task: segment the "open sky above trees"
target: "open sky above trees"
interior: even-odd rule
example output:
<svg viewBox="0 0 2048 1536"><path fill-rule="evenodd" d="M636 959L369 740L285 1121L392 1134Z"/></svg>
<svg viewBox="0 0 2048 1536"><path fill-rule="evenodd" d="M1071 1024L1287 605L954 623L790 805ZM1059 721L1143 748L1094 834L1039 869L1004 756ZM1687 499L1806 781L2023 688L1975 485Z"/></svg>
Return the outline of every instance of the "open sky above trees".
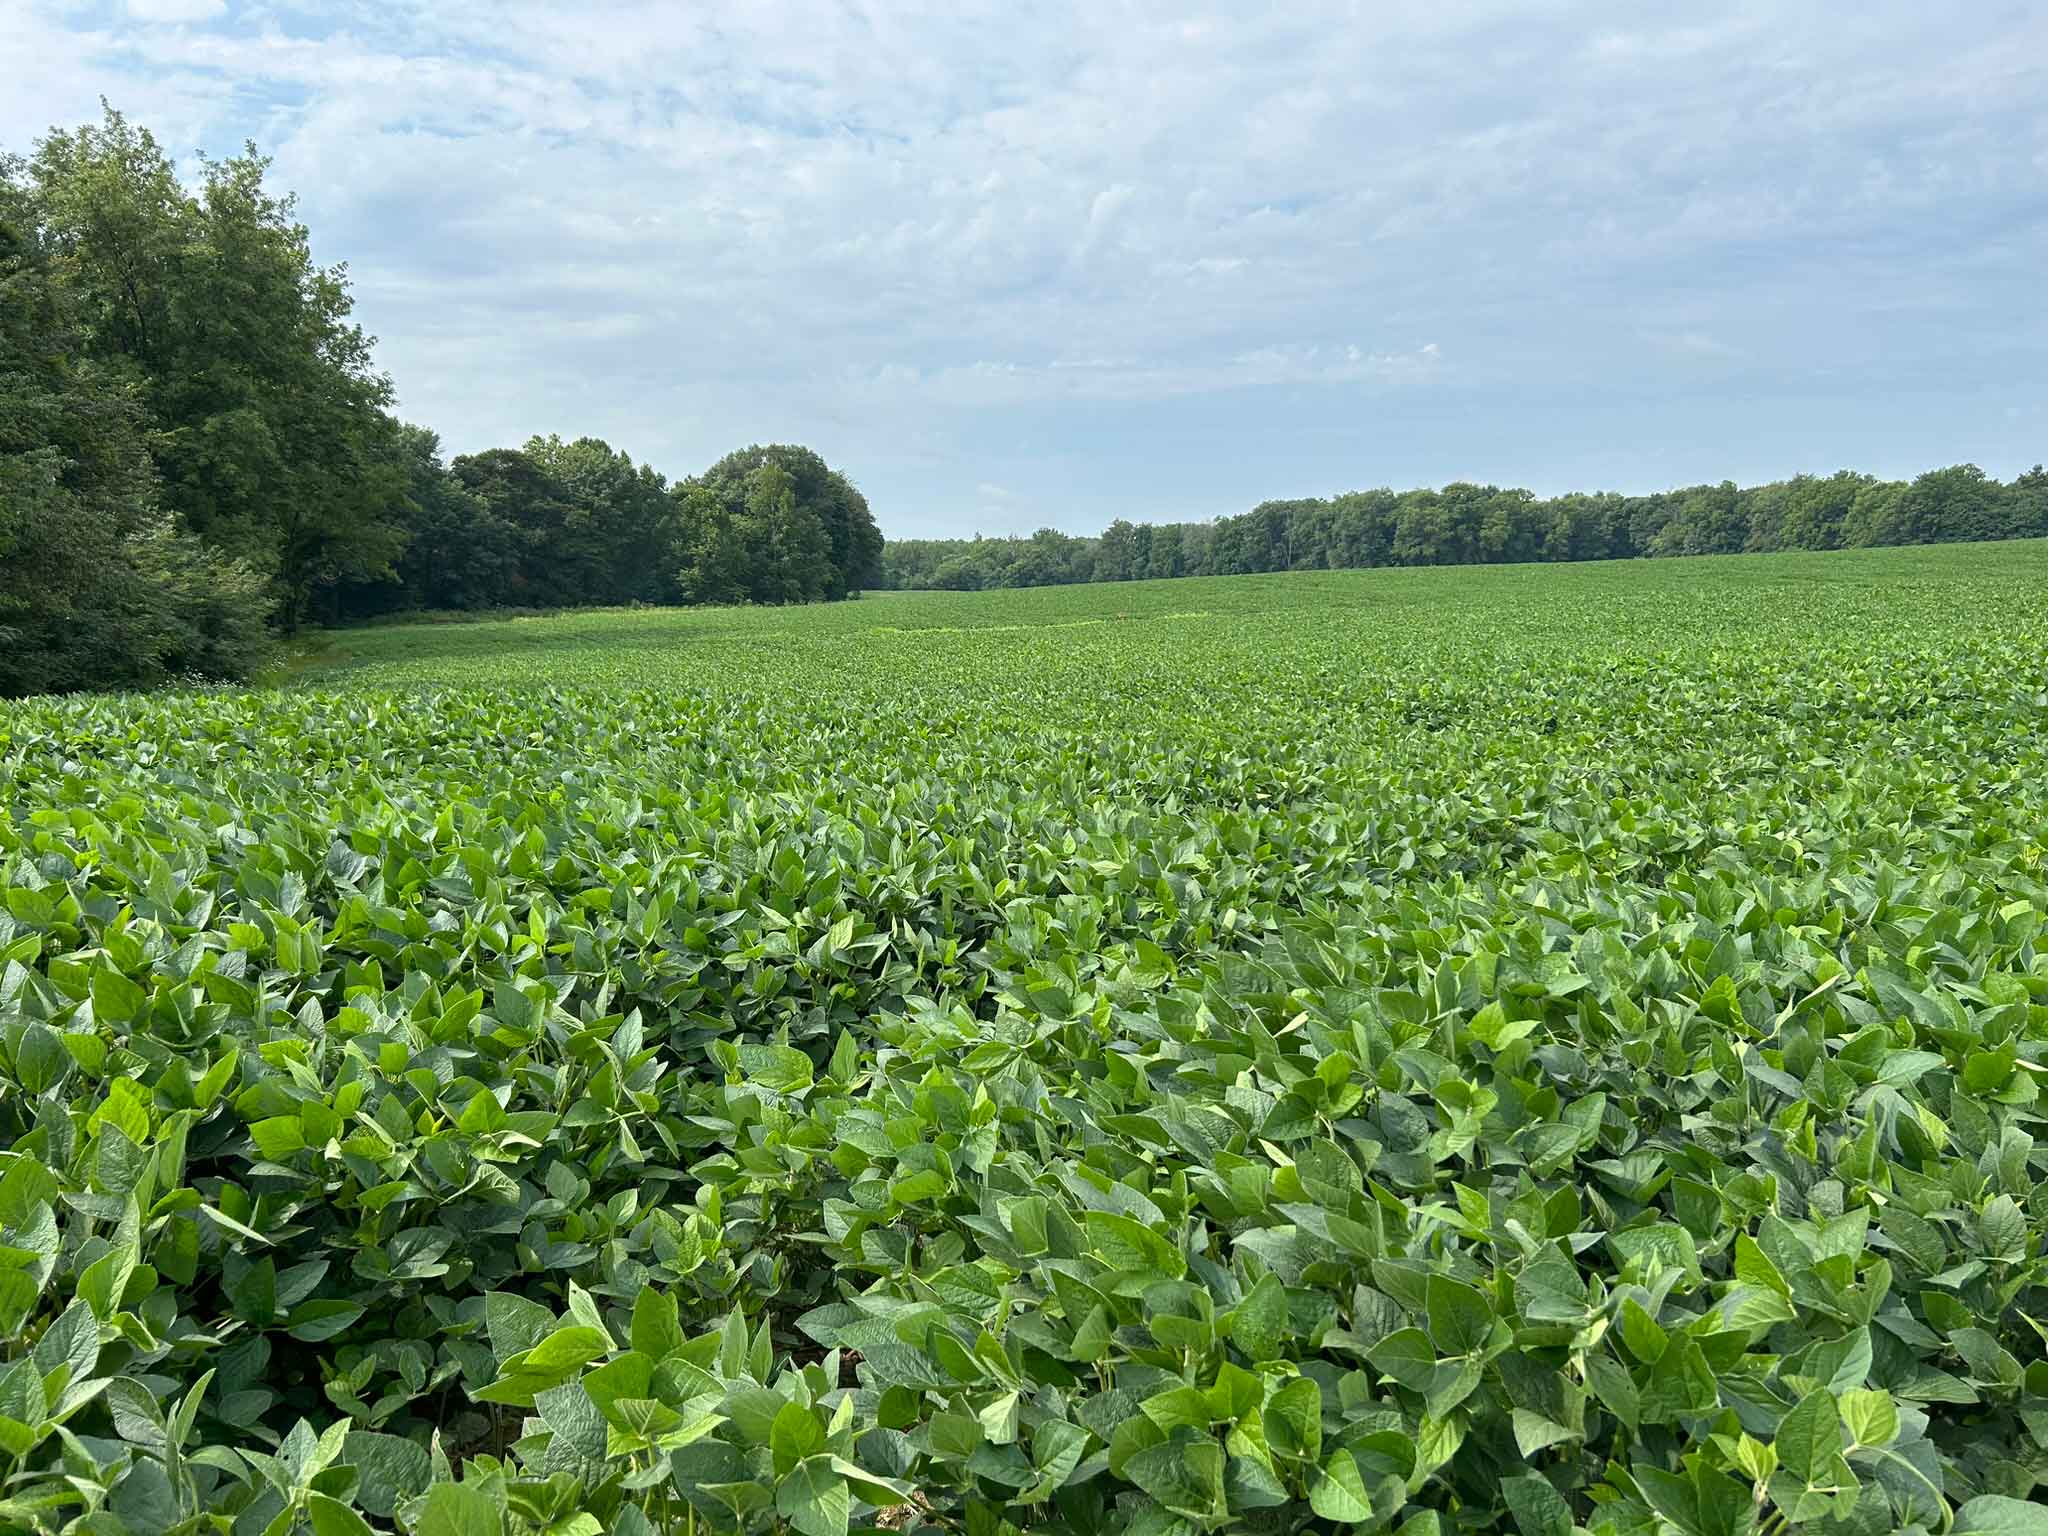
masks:
<svg viewBox="0 0 2048 1536"><path fill-rule="evenodd" d="M95 120L101 95L155 131L185 170L258 140L329 262L345 261L401 416L438 430L450 456L552 434L601 437L661 466L698 467L741 442L804 442L854 473L890 537L1100 530L1116 518L1178 522L1241 512L1264 498L1455 481L1630 491L1851 467L1891 478L1966 459L2007 481L2041 458L2048 431L2048 323L2033 292L2047 256L2048 13L2029 5L1701 6L1671 20L1622 5L1296 6L1277 19L1232 8L875 7L675 8L490 3L280 8L214 0L0 0L0 53L35 62L0 93L0 142L20 150L52 125Z"/></svg>

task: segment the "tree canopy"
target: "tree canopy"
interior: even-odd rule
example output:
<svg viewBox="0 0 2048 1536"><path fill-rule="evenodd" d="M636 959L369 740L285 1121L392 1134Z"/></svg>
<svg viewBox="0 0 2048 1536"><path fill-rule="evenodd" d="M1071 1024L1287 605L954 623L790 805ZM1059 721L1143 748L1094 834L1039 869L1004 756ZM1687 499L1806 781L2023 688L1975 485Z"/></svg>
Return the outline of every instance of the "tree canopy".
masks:
<svg viewBox="0 0 2048 1536"><path fill-rule="evenodd" d="M382 575L405 546L388 380L372 367L370 338L350 320L352 300L344 271L316 265L290 196L276 197L263 186L269 162L253 150L224 161L202 160L199 188L188 191L155 138L110 109L100 124L50 132L21 170L31 204L64 281L78 295L84 355L127 382L147 415L162 504L182 529L263 572L282 621L297 624L338 583Z"/></svg>
<svg viewBox="0 0 2048 1536"><path fill-rule="evenodd" d="M0 162L0 626L0 693L144 684L170 676L247 677L262 662L269 633L411 608L466 609L702 601L783 603L845 598L880 581L882 538L863 495L814 451L793 445L751 446L678 483L599 438L551 435L446 459L435 433L394 419L392 382L376 368L343 267L317 264L292 199L266 186L270 163L251 146L231 160L203 159L190 187L149 131L108 108L98 123L49 132L27 155Z"/></svg>
<svg viewBox="0 0 2048 1536"><path fill-rule="evenodd" d="M691 542L695 563L686 569L685 587L707 601L783 602L841 598L879 581L884 540L863 496L845 476L834 471L812 450L794 445L754 445L725 456L685 491L686 520L697 523ZM722 551L732 545L761 552L740 571Z"/></svg>
<svg viewBox="0 0 2048 1536"><path fill-rule="evenodd" d="M1850 471L1741 488L1729 481L1640 496L1582 492L1540 499L1528 490L1462 483L1400 492L1387 489L1264 503L1245 514L1206 522L1138 524L1120 518L1093 539L1044 528L1028 537L891 541L886 550L881 587L960 590L1167 577L1386 566L1587 560L2048 537L2048 474L2040 465L2006 485L1968 464L1929 471L1910 481L1885 481Z"/></svg>
<svg viewBox="0 0 2048 1536"><path fill-rule="evenodd" d="M1025 538L885 541L866 499L849 476L799 444L751 444L678 481L598 437L549 434L447 458L436 433L395 419L392 382L377 369L343 267L318 264L292 198L267 186L270 164L253 146L225 161L201 158L190 186L156 138L108 107L99 122L50 132L24 156L0 156L0 694L145 685L172 677L246 678L262 665L272 634L406 610L676 603L788 603L843 599L875 587L964 589L1366 566L1580 560L2048 536L2048 476L2039 465L2007 485L1966 463L1895 482L1847 471L1742 488L1728 481L1639 496L1588 492L1541 498L1524 489L1472 484L1273 501L1216 521L1146 524L1120 518L1092 539L1043 528Z"/></svg>
<svg viewBox="0 0 2048 1536"><path fill-rule="evenodd" d="M182 530L160 503L146 410L130 378L92 352L86 308L59 276L57 252L20 186L0 176L0 694L148 685L176 676L240 676L259 663L265 651L263 577Z"/></svg>

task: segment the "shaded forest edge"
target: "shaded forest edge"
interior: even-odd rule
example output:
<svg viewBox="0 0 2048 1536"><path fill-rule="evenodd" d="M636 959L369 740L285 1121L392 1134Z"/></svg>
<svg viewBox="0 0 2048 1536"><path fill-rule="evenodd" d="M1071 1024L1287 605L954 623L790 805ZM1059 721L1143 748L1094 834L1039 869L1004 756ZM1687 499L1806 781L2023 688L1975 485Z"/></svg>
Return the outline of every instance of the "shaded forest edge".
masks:
<svg viewBox="0 0 2048 1536"><path fill-rule="evenodd" d="M1577 494L1541 499L1524 490L1465 484L1265 503L1240 517L1151 525L1118 520L1096 538L1043 529L1028 537L884 541L866 499L848 476L800 445L751 445L676 481L599 438L547 435L446 460L436 435L393 414L394 388L357 323L346 269L317 265L291 196L269 191L261 154L201 161L190 186L154 138L109 108L99 123L49 133L25 156L0 155L0 696L258 677L277 662L280 637L398 614L836 600L873 588L958 590L1293 570L1613 558L2048 537L2048 475L2038 466L2006 485L1968 464L1933 470L1908 483L1846 472L1741 489L1728 482L1649 495Z"/></svg>
<svg viewBox="0 0 2048 1536"><path fill-rule="evenodd" d="M1072 536L1047 527L1027 537L891 540L884 550L882 587L889 589L971 590L1093 582L1328 569L1599 560L1731 553L1834 549L2048 537L2048 472L2039 465L2006 484L1965 463L1930 471L1910 481L1889 481L1847 470L1825 477L1808 475L1746 488L1727 482L1643 495L1581 492L1540 499L1528 490L1466 483L1400 492L1382 488L1323 498L1267 501L1244 515L1202 522L1147 524L1118 519L1099 537Z"/></svg>
<svg viewBox="0 0 2048 1536"><path fill-rule="evenodd" d="M599 439L549 435L444 461L436 434L393 415L393 381L377 370L342 267L318 266L291 198L266 189L267 161L256 152L200 165L188 186L156 139L109 108L99 123L45 135L27 156L0 155L0 696L256 677L274 660L280 636L406 609L553 608L641 603L793 603L842 598L879 582L882 536L860 490L808 448L748 446L677 482Z"/></svg>

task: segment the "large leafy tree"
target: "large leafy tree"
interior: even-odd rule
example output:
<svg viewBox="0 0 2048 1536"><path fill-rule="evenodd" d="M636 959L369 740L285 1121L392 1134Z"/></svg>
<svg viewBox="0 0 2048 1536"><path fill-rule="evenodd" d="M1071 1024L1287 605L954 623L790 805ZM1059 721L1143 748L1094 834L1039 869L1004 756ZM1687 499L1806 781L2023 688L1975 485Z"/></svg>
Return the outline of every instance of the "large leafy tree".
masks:
<svg viewBox="0 0 2048 1536"><path fill-rule="evenodd" d="M547 436L443 463L437 438L388 415L392 386L372 365L371 340L356 323L345 269L317 265L291 199L265 186L269 163L255 151L201 163L188 182L152 135L107 108L98 122L49 133L26 158L0 157L5 308L0 364L0 685L11 690L142 683L174 673L245 676L263 651L267 618L288 629L404 607L557 606L671 600L789 602L843 597L881 581L882 538L861 492L811 450L785 444L745 448L673 493L661 475L599 439ZM1084 578L1091 545L1069 539L1061 579Z"/></svg>
<svg viewBox="0 0 2048 1536"><path fill-rule="evenodd" d="M675 503L679 532L677 586L686 601L705 603L751 602L773 604L816 601L829 595L834 576L828 535L813 506L797 500L793 478L775 461L762 461L740 481L692 482L680 488Z"/></svg>
<svg viewBox="0 0 2048 1536"><path fill-rule="evenodd" d="M1800 476L1791 481L1781 507L1781 521L1775 547L1799 549L1832 549L1840 546L1847 521L1861 491L1875 483L1870 476L1844 471L1828 477Z"/></svg>
<svg viewBox="0 0 2048 1536"><path fill-rule="evenodd" d="M1101 536L1097 561L1097 580L1129 581L1142 573L1143 565L1138 546L1138 526L1120 518L1111 523Z"/></svg>
<svg viewBox="0 0 2048 1536"><path fill-rule="evenodd" d="M675 508L663 476L600 439L588 437L567 441L553 435L529 439L523 452L555 480L571 505L558 556L571 563L590 587L580 601L595 603L660 602L674 597Z"/></svg>
<svg viewBox="0 0 2048 1536"><path fill-rule="evenodd" d="M1894 513L1894 538L1885 542L1915 543L1976 540L1994 537L1998 533L2003 487L1972 463L1933 470L1916 477L1899 498Z"/></svg>
<svg viewBox="0 0 2048 1536"><path fill-rule="evenodd" d="M266 648L259 577L180 532L158 505L145 412L121 373L86 354L81 305L57 277L48 240L37 224L33 205L16 179L0 173L0 695L97 686L142 686L178 674L239 677L256 665Z"/></svg>
<svg viewBox="0 0 2048 1536"><path fill-rule="evenodd" d="M776 462L760 464L748 477L746 499L747 522L755 552L751 576L752 597L758 602L785 603L812 601L833 591L836 576L828 534L815 506L797 501L793 478Z"/></svg>
<svg viewBox="0 0 2048 1536"><path fill-rule="evenodd" d="M1660 518L1657 534L1643 545L1643 553L1657 555L1689 555L1742 550L1748 536L1749 525L1740 494L1733 482L1725 481L1719 484L1697 486L1677 494L1668 518Z"/></svg>
<svg viewBox="0 0 2048 1536"><path fill-rule="evenodd" d="M202 162L198 189L188 192L156 139L109 108L100 123L47 135L25 166L26 192L62 280L80 296L83 350L91 360L129 380L154 429L149 440L165 506L182 528L267 573L287 627L328 610L338 586L387 574L404 546L402 456L393 451L389 382L371 366L370 339L349 318L353 305L344 269L316 265L290 197L276 197L263 185L268 162L252 149L234 159Z"/></svg>
<svg viewBox="0 0 2048 1536"><path fill-rule="evenodd" d="M2038 468L2004 485L1970 464L1931 471L1908 484L1845 471L1823 478L1804 476L1744 488L1727 481L1638 496L1574 493L1542 500L1523 489L1460 483L1399 493L1387 489L1263 503L1244 514L1206 522L1133 526L1120 518L1094 540L1046 530L1030 537L895 541L887 549L886 584L912 588L995 588L1078 581L1410 564L1584 560L2048 536L2048 473Z"/></svg>
<svg viewBox="0 0 2048 1536"><path fill-rule="evenodd" d="M2032 469L2016 478L2008 489L2012 533L2018 537L2048 537L2048 469L2037 463Z"/></svg>
<svg viewBox="0 0 2048 1536"><path fill-rule="evenodd" d="M675 582L682 600L694 604L729 604L747 601L750 591L748 576L749 552L747 538L749 523L743 501L735 501L694 480L678 485L673 492L678 530Z"/></svg>
<svg viewBox="0 0 2048 1536"><path fill-rule="evenodd" d="M476 498L490 518L508 530L512 559L510 574L496 601L545 606L568 606L583 602L601 575L602 561L590 541L577 537L572 524L579 520L579 511L566 487L535 457L519 449L500 448L454 458L450 470L466 491Z"/></svg>
<svg viewBox="0 0 2048 1536"><path fill-rule="evenodd" d="M753 492L755 471L772 463L786 478L794 507L814 517L826 536L827 562L822 587L806 596L836 600L880 583L883 539L865 498L845 475L831 468L811 449L793 445L754 445L727 455L697 480L731 508L744 508Z"/></svg>
<svg viewBox="0 0 2048 1536"><path fill-rule="evenodd" d="M423 427L408 425L399 430L398 445L406 469L406 521L411 540L398 563L399 593L404 606L434 609L475 609L503 604L513 590L519 574L520 553L518 533L490 504L443 463L438 435Z"/></svg>

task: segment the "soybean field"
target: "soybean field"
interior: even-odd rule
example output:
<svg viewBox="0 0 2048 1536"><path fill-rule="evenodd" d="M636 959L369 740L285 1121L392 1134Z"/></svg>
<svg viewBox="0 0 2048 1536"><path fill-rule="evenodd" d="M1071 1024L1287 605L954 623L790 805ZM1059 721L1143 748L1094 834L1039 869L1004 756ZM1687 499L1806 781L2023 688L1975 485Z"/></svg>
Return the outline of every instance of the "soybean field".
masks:
<svg viewBox="0 0 2048 1536"><path fill-rule="evenodd" d="M1302 573L964 594L892 593L810 608L647 609L332 632L277 687L27 700L0 711L0 1530L503 1536L1407 1532L1617 1536L2048 1532L2048 934L2048 543L1600 564Z"/></svg>

